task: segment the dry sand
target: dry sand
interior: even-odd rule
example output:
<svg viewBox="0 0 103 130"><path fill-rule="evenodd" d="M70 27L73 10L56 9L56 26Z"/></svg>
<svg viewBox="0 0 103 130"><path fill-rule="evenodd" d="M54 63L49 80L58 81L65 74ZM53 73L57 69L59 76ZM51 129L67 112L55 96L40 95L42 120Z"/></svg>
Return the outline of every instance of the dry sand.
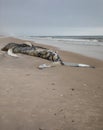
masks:
<svg viewBox="0 0 103 130"><path fill-rule="evenodd" d="M93 65L97 68L93 69L87 68L79 68L63 66L59 66L42 70L37 69L38 65L45 63L49 63L49 61L35 57L24 55L19 54L19 58L10 57L5 53L0 52L0 130L103 130L103 61L98 60L76 54L58 50L60 55L64 61L73 62L83 63ZM23 41L18 39L12 38L0 38L0 49L9 42L13 42L22 43ZM56 48L50 47L48 48L56 50ZM45 47L47 46L41 45Z"/></svg>

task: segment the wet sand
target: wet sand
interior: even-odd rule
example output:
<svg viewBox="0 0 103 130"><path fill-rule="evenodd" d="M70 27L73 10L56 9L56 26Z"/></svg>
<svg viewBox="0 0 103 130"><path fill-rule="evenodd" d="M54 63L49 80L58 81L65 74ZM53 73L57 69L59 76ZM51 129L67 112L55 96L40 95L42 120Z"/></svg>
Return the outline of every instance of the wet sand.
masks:
<svg viewBox="0 0 103 130"><path fill-rule="evenodd" d="M49 63L49 61L36 57L19 54L19 58L10 57L4 52L0 51L0 130L102 130L103 128L103 61L83 56L75 53L58 50L58 52L64 61L81 63L88 64L92 65L96 67L95 69L63 66L59 66L41 70L37 69L39 65L45 63ZM21 43L24 41L19 39L9 38L0 38L0 49L5 46L9 42L14 42ZM46 47L52 49L57 50L57 48L49 46L43 45L41 46ZM32 44L37 45L37 44L32 42Z"/></svg>

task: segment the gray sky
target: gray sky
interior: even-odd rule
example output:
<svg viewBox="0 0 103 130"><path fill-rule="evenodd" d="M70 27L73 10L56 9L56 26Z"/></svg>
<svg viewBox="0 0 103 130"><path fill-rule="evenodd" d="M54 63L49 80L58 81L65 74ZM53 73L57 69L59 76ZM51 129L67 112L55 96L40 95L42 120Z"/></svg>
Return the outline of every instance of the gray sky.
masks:
<svg viewBox="0 0 103 130"><path fill-rule="evenodd" d="M93 35L98 34L102 34L103 36L103 0L0 0L0 33L14 34L18 34L43 35L82 35L89 34Z"/></svg>

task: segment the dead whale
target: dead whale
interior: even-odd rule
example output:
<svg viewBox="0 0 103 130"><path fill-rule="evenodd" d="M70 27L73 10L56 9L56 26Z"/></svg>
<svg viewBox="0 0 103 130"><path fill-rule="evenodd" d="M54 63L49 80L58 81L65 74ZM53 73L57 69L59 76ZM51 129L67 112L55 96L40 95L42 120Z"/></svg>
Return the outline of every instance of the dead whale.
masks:
<svg viewBox="0 0 103 130"><path fill-rule="evenodd" d="M39 46L35 46L30 43L29 44L27 43L17 44L19 43L9 43L0 50L5 51L7 51L8 55L15 57L18 57L17 53L25 54L27 55L39 57L47 60L52 61L52 63L48 65L47 64L43 64L39 66L39 69L47 68L57 66L58 64L63 65L69 66L72 67L84 67L91 68L95 68L95 67L90 65L78 63L74 63L66 62L62 61L62 60L58 54L54 51L52 50L48 50L50 49Z"/></svg>

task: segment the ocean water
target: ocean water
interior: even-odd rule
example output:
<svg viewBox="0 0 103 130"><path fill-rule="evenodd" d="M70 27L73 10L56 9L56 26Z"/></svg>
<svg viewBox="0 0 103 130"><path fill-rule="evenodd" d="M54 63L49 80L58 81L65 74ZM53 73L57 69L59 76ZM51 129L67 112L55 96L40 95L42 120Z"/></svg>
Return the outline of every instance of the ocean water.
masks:
<svg viewBox="0 0 103 130"><path fill-rule="evenodd" d="M103 60L103 36L19 36L17 37L22 39L34 41L34 42L47 45L51 45L59 48L59 49L67 51L81 54L87 56L98 59Z"/></svg>

